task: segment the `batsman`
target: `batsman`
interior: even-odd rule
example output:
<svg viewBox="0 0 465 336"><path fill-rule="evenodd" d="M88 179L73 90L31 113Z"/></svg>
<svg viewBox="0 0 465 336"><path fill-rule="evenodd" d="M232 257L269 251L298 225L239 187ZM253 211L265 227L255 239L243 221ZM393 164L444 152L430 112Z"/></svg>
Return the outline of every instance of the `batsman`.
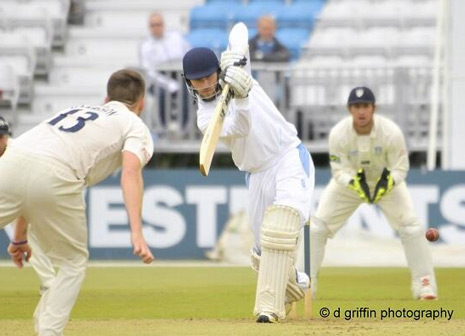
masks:
<svg viewBox="0 0 465 336"><path fill-rule="evenodd" d="M184 75L188 88L198 102L197 124L201 132L205 132L217 104L223 85L228 83L233 93L233 98L229 104L219 140L231 150L233 161L240 171L246 172L246 182L249 193L249 216L255 239L252 251L252 266L258 273L258 279L254 312L257 323L269 323L278 322L286 317L286 306L303 298L305 289L309 288L309 278L305 273L297 271L294 266L300 233L304 223L308 220L314 186L314 168L310 154L297 136L296 128L284 118L258 83L251 76L249 56L229 49L222 53L220 63L212 50L205 48L194 48L185 55L183 61Z"/></svg>
<svg viewBox="0 0 465 336"><path fill-rule="evenodd" d="M329 147L332 178L322 194L315 216L312 218L310 227L311 237L310 247L311 251L311 266L312 292L315 293L317 288L317 277L324 255L327 238L332 238L362 203L377 204L394 230L399 234L412 278L412 289L414 298L424 300L437 300L437 290L431 254L424 236L424 228L414 211L411 198L408 192L405 180L409 167L408 154L403 135L399 127L389 119L375 114L375 96L368 87L357 87L351 90L348 99L348 109L351 115L334 126L329 135Z"/></svg>

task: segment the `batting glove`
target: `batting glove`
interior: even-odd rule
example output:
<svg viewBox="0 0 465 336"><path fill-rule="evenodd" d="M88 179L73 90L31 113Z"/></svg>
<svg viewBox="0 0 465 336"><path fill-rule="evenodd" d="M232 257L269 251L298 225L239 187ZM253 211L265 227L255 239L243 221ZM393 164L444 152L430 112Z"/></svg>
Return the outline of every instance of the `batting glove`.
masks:
<svg viewBox="0 0 465 336"><path fill-rule="evenodd" d="M373 203L377 203L382 197L390 191L391 191L394 186L395 183L391 175L389 170L386 168L384 168L382 173L376 184L375 189L375 190L372 201Z"/></svg>
<svg viewBox="0 0 465 336"><path fill-rule="evenodd" d="M355 191L361 199L365 202L371 203L370 193L368 185L367 185L365 173L363 169L362 168L357 171L357 175L349 182L348 187L349 188Z"/></svg>
<svg viewBox="0 0 465 336"><path fill-rule="evenodd" d="M234 98L247 98L248 94L252 87L252 79L249 73L245 70L240 67L234 66L229 67L223 72L222 77L223 81L229 84L234 94Z"/></svg>
<svg viewBox="0 0 465 336"><path fill-rule="evenodd" d="M247 58L241 53L234 51L226 50L228 51L224 51L221 55L220 67L223 71L227 69L228 67L233 66L245 66L247 63Z"/></svg>

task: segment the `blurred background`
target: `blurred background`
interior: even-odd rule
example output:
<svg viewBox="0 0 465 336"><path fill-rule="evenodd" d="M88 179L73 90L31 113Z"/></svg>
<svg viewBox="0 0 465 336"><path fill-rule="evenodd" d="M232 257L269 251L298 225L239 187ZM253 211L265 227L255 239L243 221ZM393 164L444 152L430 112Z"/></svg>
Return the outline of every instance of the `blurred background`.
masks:
<svg viewBox="0 0 465 336"><path fill-rule="evenodd" d="M11 122L14 138L62 109L75 105L103 103L109 75L122 67L140 69L147 81L146 110L143 117L152 132L155 143L155 154L145 173L144 221L147 239L158 258L165 259L212 259L234 263L246 263L250 240L246 215L247 197L243 173L237 171L224 147L220 146L213 162L213 171L207 179L197 171L200 134L196 126L195 103L187 93L181 74L181 58L189 48L203 46L212 48L219 55L226 48L229 29L239 20L247 24L250 38L256 41L271 36L281 51L268 57L259 42L251 54L253 75L258 80L286 118L297 127L300 137L312 154L317 167L315 205L330 176L327 137L332 126L348 114L345 105L350 88L360 85L370 86L377 97L378 112L396 121L404 132L410 154L412 170L408 178L417 211L426 227L438 227L442 239L432 245L437 266L465 266L465 137L462 127L465 123L465 42L464 1L456 0L75 0L0 0L0 115ZM405 265L400 244L377 207L360 207L336 239L331 241L324 264L339 265ZM89 189L87 195L91 259L132 259L126 216L117 175L97 186ZM9 229L0 233L0 257L5 258ZM223 246L216 245L221 237Z"/></svg>

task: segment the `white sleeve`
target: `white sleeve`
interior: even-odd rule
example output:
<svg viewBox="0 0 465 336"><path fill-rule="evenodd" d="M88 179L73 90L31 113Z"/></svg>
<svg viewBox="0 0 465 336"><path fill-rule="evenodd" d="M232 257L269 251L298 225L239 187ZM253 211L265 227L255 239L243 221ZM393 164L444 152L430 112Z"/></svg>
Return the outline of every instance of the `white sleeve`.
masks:
<svg viewBox="0 0 465 336"><path fill-rule="evenodd" d="M334 132L331 132L329 138L329 147L330 163L332 175L336 182L341 185L346 186L348 185L350 181L356 173L351 165L346 153L342 149L339 142L335 137Z"/></svg>
<svg viewBox="0 0 465 336"><path fill-rule="evenodd" d="M409 167L409 163L408 152L406 148L404 137L400 129L397 129L392 138L389 145L387 155L387 167L390 171L396 185L400 184L406 178Z"/></svg>
<svg viewBox="0 0 465 336"><path fill-rule="evenodd" d="M136 155L139 159L142 165L145 166L151 158L153 154L154 147L152 138L150 132L145 124L142 121L131 126L127 134L124 142L122 151L128 151Z"/></svg>
<svg viewBox="0 0 465 336"><path fill-rule="evenodd" d="M243 99L235 99L235 104L232 109L230 105L230 112L226 115L220 137L223 140L227 140L247 136L251 127L250 122L250 117L249 98L245 98ZM216 101L205 106L201 106L202 103L199 104L199 108L197 120L197 124L202 133L206 132L216 106Z"/></svg>

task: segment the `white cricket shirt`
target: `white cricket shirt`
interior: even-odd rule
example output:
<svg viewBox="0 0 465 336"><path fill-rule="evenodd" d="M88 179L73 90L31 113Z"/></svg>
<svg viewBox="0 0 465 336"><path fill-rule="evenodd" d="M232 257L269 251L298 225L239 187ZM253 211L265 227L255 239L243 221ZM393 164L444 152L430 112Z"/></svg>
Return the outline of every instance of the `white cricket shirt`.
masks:
<svg viewBox="0 0 465 336"><path fill-rule="evenodd" d="M297 147L301 142L297 135L296 128L284 118L258 83L254 80L253 85L248 97L244 99L232 99L224 123L220 139L231 151L233 160L239 170L253 173L265 170L272 166L286 153L293 148ZM199 107L197 113L197 125L204 134L218 101L206 102L199 99Z"/></svg>
<svg viewBox="0 0 465 336"><path fill-rule="evenodd" d="M334 126L331 131L329 137L330 162L333 178L339 183L346 186L355 175L359 168L364 168L367 179L370 184L376 183L384 168L389 169L396 185L404 180L409 169L409 163L408 154L401 129L392 121L382 116L375 114L373 129L369 135L358 135L354 129L352 116L347 117Z"/></svg>
<svg viewBox="0 0 465 336"><path fill-rule="evenodd" d="M89 106L85 105L75 106L60 112L51 118L46 120L17 138L12 146L17 147L25 151L48 156L54 158L73 169L76 173L77 178L86 180L86 185L93 185L106 178L122 165L122 151L129 151L137 155L143 166L147 163L153 154L153 141L149 130L139 117L120 102L113 101L101 106Z"/></svg>

